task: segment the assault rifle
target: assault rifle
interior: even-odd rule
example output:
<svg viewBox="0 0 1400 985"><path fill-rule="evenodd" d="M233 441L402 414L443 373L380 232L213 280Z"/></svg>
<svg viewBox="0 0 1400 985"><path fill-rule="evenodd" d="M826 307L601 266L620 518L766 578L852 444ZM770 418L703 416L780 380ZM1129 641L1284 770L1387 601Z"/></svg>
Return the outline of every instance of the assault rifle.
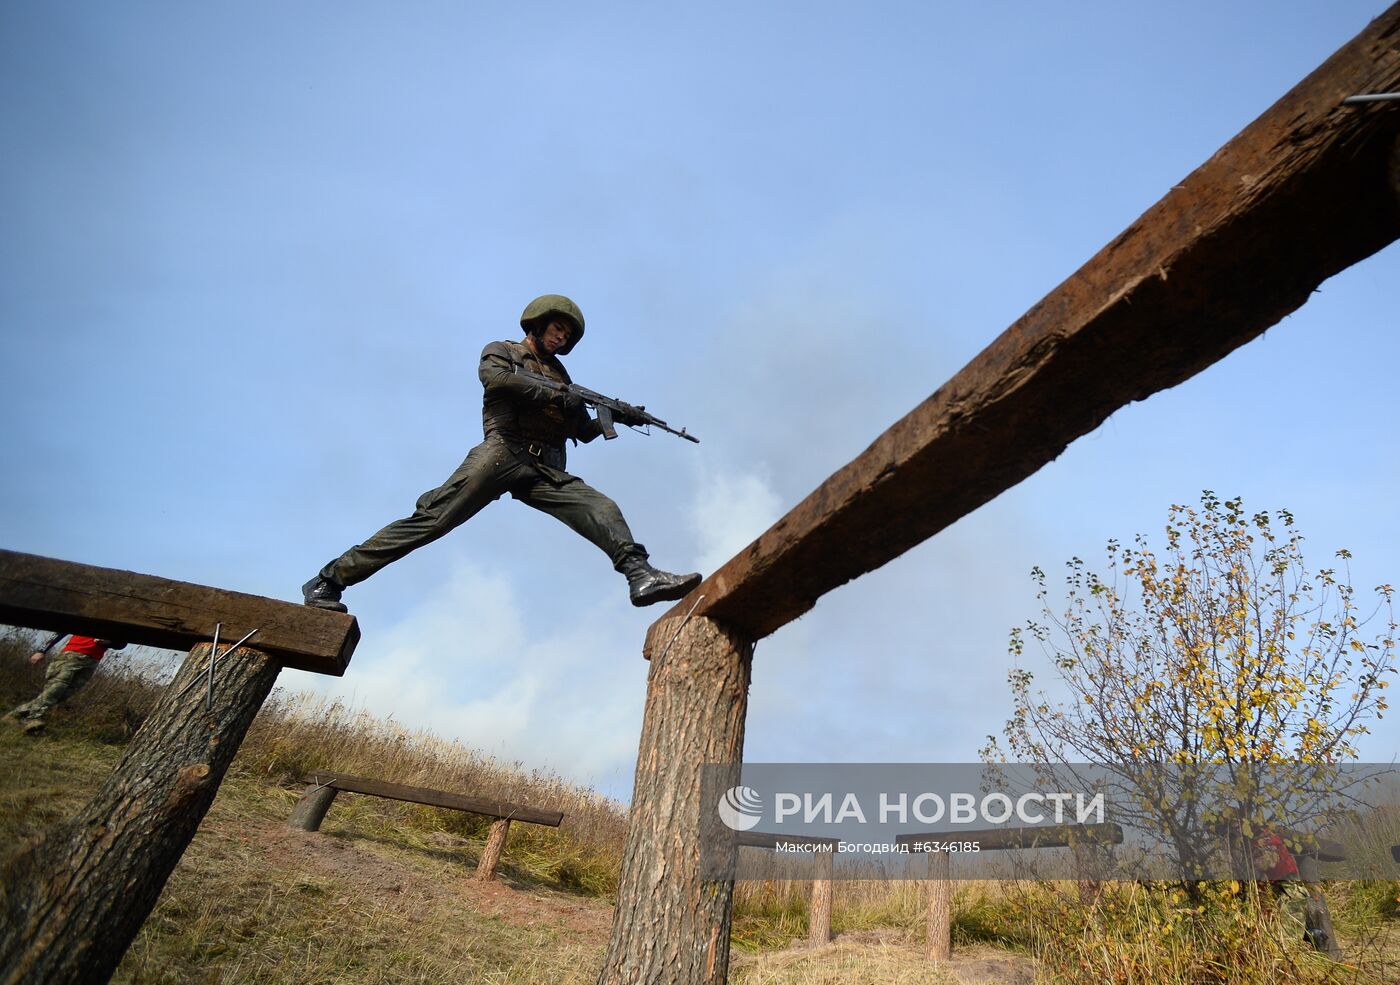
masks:
<svg viewBox="0 0 1400 985"><path fill-rule="evenodd" d="M699 444L699 439L688 433L684 427L679 430L672 428L664 421L645 411L644 406L631 404L601 394L573 383L565 384L535 373L516 367L515 372L526 380L556 392L573 394L585 404L594 408L604 439L617 438L614 421L630 425L650 425L689 441Z"/></svg>

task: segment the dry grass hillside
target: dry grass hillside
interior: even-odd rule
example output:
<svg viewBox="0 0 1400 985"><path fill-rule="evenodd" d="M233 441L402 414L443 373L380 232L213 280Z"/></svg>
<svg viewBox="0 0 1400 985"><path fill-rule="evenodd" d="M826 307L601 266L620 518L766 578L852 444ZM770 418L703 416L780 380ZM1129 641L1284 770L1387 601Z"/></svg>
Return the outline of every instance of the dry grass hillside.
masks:
<svg viewBox="0 0 1400 985"><path fill-rule="evenodd" d="M495 762L455 743L300 696L276 693L256 720L209 814L113 980L124 983L545 983L593 982L606 945L625 821L625 807L522 764ZM1400 884L1334 883L1329 892L1349 961L1336 965L1311 953L1301 942L1300 906L1290 900L1262 903L1245 888L1222 886L1204 903L1187 902L1166 887L1112 886L1095 907L1080 907L1070 887L987 883L960 884L954 903L954 962L934 970L923 958L924 897L918 883L837 883L832 944L806 948L808 886L800 883L741 883L735 896L733 982L748 984L1091 981L1137 982L1394 982L1400 974L1389 944ZM0 731L0 852L7 853L75 809L110 770L154 701L162 664L123 657L106 661L93 685L51 715L47 731L34 737L10 726ZM471 877L490 823L485 817L342 793L317 834L292 831L285 822L302 789L297 777L319 767L560 809L569 816L559 829L513 824L497 883L479 883ZM0 700L7 708L37 692L42 671L25 664L29 638L14 636L0 642Z"/></svg>

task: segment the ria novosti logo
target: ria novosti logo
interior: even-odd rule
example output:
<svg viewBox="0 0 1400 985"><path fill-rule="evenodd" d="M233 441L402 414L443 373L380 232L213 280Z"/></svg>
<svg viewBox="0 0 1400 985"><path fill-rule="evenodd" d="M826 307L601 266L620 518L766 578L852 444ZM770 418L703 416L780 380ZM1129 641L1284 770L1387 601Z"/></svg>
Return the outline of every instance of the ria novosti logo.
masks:
<svg viewBox="0 0 1400 985"><path fill-rule="evenodd" d="M726 791L720 799L717 807L720 818L725 825L734 831L747 831L756 826L762 818L763 806L761 795L755 789L745 786L735 786Z"/></svg>

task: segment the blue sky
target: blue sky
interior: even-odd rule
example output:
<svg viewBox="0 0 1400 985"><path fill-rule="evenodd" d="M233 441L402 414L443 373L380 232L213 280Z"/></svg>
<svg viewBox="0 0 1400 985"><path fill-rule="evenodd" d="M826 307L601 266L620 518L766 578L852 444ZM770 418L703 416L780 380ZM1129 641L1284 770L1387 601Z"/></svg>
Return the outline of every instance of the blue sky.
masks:
<svg viewBox="0 0 1400 985"><path fill-rule="evenodd" d="M516 337L519 309L540 292L570 293L588 316L588 336L567 362L580 383L636 401L701 436L701 445L631 433L575 450L571 467L617 500L659 565L710 572L947 379L1028 308L1383 9L1382 2L1111 4L307 4L25 3L0 8L0 357L11 378L0 479L0 546L290 599L323 562L410 508L481 439L476 359L486 341ZM1396 581L1400 554L1392 444L1400 255L1394 246L1328 282L1306 307L1196 379L1120 412L1036 475L908 555L842 590L757 647L746 753L751 761L965 761L1009 713L1007 630L1036 613L1029 568L1102 557L1105 540L1161 530L1170 503L1194 501L1204 488L1296 514L1317 565L1347 546L1358 587ZM633 610L603 555L553 521L509 500L346 594L366 636L343 681L286 672L284 686L328 689L377 711L624 795L630 787L645 681L640 639L659 610ZM1400 734L1386 718L1364 750L1389 760Z"/></svg>

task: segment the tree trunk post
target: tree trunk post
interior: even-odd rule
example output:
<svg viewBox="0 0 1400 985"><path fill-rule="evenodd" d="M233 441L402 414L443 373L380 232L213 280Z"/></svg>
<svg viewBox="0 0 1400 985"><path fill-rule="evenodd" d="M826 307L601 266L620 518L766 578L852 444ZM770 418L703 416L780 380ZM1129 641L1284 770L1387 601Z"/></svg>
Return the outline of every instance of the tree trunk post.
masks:
<svg viewBox="0 0 1400 985"><path fill-rule="evenodd" d="M1101 853L1112 850L1104 846L1099 846L1088 840L1077 840L1071 846L1078 895L1081 905L1090 906L1097 902L1102 892L1102 860Z"/></svg>
<svg viewBox="0 0 1400 985"><path fill-rule="evenodd" d="M834 849L830 851L818 851L815 856L816 876L813 880L809 916L809 945L814 947L824 945L832 939L831 929L834 883Z"/></svg>
<svg viewBox="0 0 1400 985"><path fill-rule="evenodd" d="M0 876L0 984L9 985L59 981L65 985L97 985L107 982L156 902L165 883L204 816L250 724L274 684L281 665L259 651L244 647L220 657L215 675L212 707L206 707L210 644L197 644L141 729L137 732L118 766L74 818L50 829L6 862Z"/></svg>
<svg viewBox="0 0 1400 985"><path fill-rule="evenodd" d="M506 843L510 819L501 817L491 824L487 841L476 869L475 878L480 881L491 881L495 879L496 871Z"/></svg>
<svg viewBox="0 0 1400 985"><path fill-rule="evenodd" d="M336 788L326 785L312 784L298 801L287 823L290 828L311 832L318 831L326 814L339 792Z"/></svg>
<svg viewBox="0 0 1400 985"><path fill-rule="evenodd" d="M730 785L739 782L753 643L706 616L661 618L652 628L648 640L659 641L653 650L635 780L611 935L599 981L600 985L719 985L727 980L734 882L702 881L700 862L702 811L714 815L717 805L701 803L701 765L725 764L731 767Z"/></svg>
<svg viewBox="0 0 1400 985"><path fill-rule="evenodd" d="M951 906L953 890L949 852L928 852L928 881L929 893L926 935L926 948L928 960L935 962L945 962L951 958Z"/></svg>
<svg viewBox="0 0 1400 985"><path fill-rule="evenodd" d="M1295 857L1301 879L1304 883L1308 894L1304 906L1305 937L1313 948L1324 953L1334 961L1341 961L1343 954L1333 927L1330 911L1320 880L1317 857L1312 854L1300 854Z"/></svg>

